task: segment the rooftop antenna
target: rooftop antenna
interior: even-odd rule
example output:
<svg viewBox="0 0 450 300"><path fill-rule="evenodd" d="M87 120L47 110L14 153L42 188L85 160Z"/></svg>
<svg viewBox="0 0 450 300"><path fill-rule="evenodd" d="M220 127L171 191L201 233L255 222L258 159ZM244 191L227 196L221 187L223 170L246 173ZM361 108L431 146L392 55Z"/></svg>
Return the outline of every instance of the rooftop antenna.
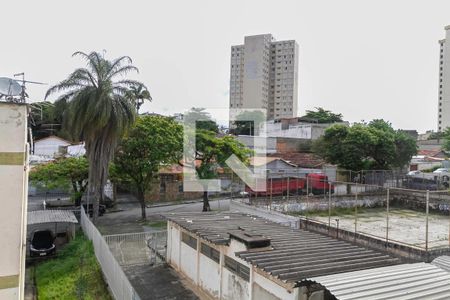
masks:
<svg viewBox="0 0 450 300"><path fill-rule="evenodd" d="M14 77L22 76L22 80L20 80L21 84L21 91L20 95L19 102L24 103L26 102L26 98L28 98L28 94L26 94L26 85L24 84L29 83L34 84L45 85L46 83L31 81L29 81L25 80L25 73L23 72L15 74L14 73ZM17 80L15 81L20 81L18 80Z"/></svg>

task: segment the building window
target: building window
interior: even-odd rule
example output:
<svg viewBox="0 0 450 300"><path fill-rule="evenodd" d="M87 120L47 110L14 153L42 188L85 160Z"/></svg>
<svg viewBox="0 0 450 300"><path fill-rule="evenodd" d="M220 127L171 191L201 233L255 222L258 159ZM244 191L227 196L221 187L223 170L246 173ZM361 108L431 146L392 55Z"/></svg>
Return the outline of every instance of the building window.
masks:
<svg viewBox="0 0 450 300"><path fill-rule="evenodd" d="M197 250L197 239L188 234L184 232L182 232L182 241L189 246L196 250Z"/></svg>
<svg viewBox="0 0 450 300"><path fill-rule="evenodd" d="M249 281L250 271L250 269L242 264L227 256L225 256L225 267L230 271L247 281Z"/></svg>
<svg viewBox="0 0 450 300"><path fill-rule="evenodd" d="M220 262L220 252L213 248L203 243L201 243L201 253L214 261L218 263Z"/></svg>

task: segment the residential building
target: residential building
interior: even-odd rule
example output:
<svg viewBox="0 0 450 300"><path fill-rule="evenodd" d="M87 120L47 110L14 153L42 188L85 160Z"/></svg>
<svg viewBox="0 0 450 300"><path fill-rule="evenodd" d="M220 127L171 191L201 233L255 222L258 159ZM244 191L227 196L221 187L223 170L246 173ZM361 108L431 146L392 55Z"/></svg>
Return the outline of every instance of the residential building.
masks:
<svg viewBox="0 0 450 300"><path fill-rule="evenodd" d="M34 149L33 154L39 156L45 157L54 158L62 153L64 147L70 146L71 142L57 136L50 136L34 141Z"/></svg>
<svg viewBox="0 0 450 300"><path fill-rule="evenodd" d="M440 47L439 48L439 78L438 101L438 122L437 127L438 131L444 131L448 127L450 127L450 44L446 41L450 41L450 26L445 26L446 35L445 39L440 40L439 43Z"/></svg>
<svg viewBox="0 0 450 300"><path fill-rule="evenodd" d="M230 109L242 108L246 109L267 109L267 118L271 119L297 116L298 89L298 45L295 40L280 41L276 41L271 34L261 34L263 35L246 36L244 39L244 45L231 46L230 87Z"/></svg>
<svg viewBox="0 0 450 300"><path fill-rule="evenodd" d="M23 299L25 271L26 241L27 204L28 182L28 162L27 123L28 109L26 104L16 103L0 102L0 122L1 126L0 135L0 198L2 205L0 212L0 226L1 230L0 241L0 299Z"/></svg>

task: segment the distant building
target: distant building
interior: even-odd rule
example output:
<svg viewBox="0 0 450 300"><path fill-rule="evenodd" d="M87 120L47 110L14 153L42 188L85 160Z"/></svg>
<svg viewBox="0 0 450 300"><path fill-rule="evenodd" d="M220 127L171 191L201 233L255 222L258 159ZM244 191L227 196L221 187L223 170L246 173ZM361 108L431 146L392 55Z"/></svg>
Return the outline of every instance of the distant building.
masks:
<svg viewBox="0 0 450 300"><path fill-rule="evenodd" d="M50 136L35 141L34 144L34 149L33 154L39 156L54 158L56 156L60 155L63 147L71 146L71 142L57 136Z"/></svg>
<svg viewBox="0 0 450 300"><path fill-rule="evenodd" d="M348 127L349 123L348 122L332 123L310 123L302 121L300 117L295 117L291 118L282 118L274 120L270 120L266 122L261 127L259 131L262 135L269 137L280 137L301 139L310 140L315 140L322 136L327 128L336 124L342 124ZM265 131L261 128L265 125Z"/></svg>
<svg viewBox="0 0 450 300"><path fill-rule="evenodd" d="M445 39L439 41L440 46L439 61L439 69L438 110L438 122L437 127L438 131L442 131L449 127L450 127L450 45L448 41L450 41L450 26L445 26L446 35Z"/></svg>
<svg viewBox="0 0 450 300"><path fill-rule="evenodd" d="M295 40L279 41L275 41L271 34L261 34L263 35L247 36L244 39L244 45L231 46L230 87L230 109L248 108L261 109L267 109L268 119L287 117L297 116L298 89L298 45Z"/></svg>

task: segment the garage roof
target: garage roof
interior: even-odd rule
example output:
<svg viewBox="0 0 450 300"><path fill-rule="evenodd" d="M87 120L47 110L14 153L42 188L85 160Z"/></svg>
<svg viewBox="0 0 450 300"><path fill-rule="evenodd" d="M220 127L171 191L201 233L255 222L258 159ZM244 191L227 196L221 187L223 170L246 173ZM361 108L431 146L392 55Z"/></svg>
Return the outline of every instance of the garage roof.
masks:
<svg viewBox="0 0 450 300"><path fill-rule="evenodd" d="M214 213L203 213L167 214L166 217L192 233L214 244L227 245L230 241L230 233L239 230L248 233L261 235L271 240L271 249L239 252L236 255L269 274L285 282L295 283L305 279L317 276L333 274L397 264L401 262L397 259L383 253L367 249L348 242L334 239L330 237L304 230L294 229L256 217L239 213L218 212Z"/></svg>
<svg viewBox="0 0 450 300"><path fill-rule="evenodd" d="M66 223L78 223L78 222L73 212L68 210L40 210L28 212L27 223L29 225L47 223L63 222Z"/></svg>
<svg viewBox="0 0 450 300"><path fill-rule="evenodd" d="M335 297L340 300L395 300L430 299L450 299L450 273L433 264L421 263L406 264L345 273L334 275L311 278L308 282L315 282L320 284L324 287Z"/></svg>

